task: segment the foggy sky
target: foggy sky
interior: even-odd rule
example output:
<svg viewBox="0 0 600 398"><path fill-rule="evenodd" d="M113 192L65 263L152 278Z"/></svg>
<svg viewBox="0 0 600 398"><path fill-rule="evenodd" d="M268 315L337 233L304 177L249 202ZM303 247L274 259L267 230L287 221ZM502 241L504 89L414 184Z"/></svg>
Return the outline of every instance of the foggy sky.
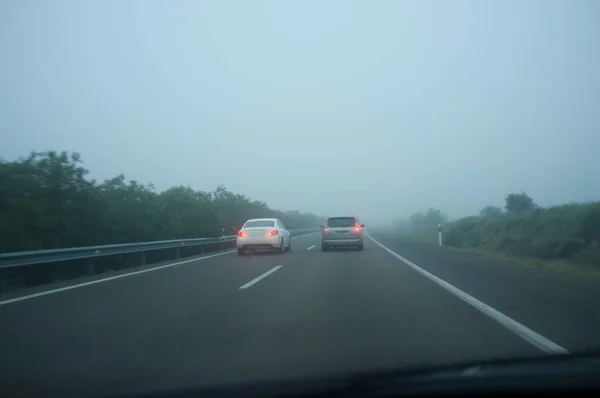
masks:
<svg viewBox="0 0 600 398"><path fill-rule="evenodd" d="M43 1L5 0L0 3L0 157L12 160L36 150L79 151L92 177L101 180L123 173L127 178L154 184L159 191L180 183L207 192L222 184L231 190L268 203L270 207L315 212L321 215L356 214L363 220L381 221L406 215L418 210L436 206L453 217L477 213L486 204L502 205L506 193L526 191L541 205L600 199L600 46L600 2L588 1L348 1L259 2L255 1Z"/></svg>

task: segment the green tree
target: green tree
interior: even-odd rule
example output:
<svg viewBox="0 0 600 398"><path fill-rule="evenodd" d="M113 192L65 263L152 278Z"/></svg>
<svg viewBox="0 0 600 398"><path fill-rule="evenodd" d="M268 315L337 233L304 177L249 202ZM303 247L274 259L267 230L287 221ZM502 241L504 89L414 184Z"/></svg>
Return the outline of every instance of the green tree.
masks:
<svg viewBox="0 0 600 398"><path fill-rule="evenodd" d="M92 227L98 220L100 202L95 194L96 187L94 181L88 181L84 178L88 172L82 167L79 155L75 153L70 155L65 152L59 153L51 151L43 153L32 153L27 158L14 162L0 162L0 213L2 240L2 249L7 250L26 250L57 247L66 241L70 245L84 245L91 241L96 233Z"/></svg>
<svg viewBox="0 0 600 398"><path fill-rule="evenodd" d="M103 232L103 241L107 241L106 237L110 235L112 243L122 243L153 240L159 238L162 227L160 215L160 201L152 186L146 186L135 181L130 181L126 184L124 175L120 175L114 178L107 180L99 186L99 195L102 200L104 215L100 228Z"/></svg>
<svg viewBox="0 0 600 398"><path fill-rule="evenodd" d="M179 186L170 188L160 194L162 220L161 224L165 233L163 234L166 239L202 237L218 236L220 232L218 228L219 221L212 202L212 194L199 191L195 191L189 187Z"/></svg>
<svg viewBox="0 0 600 398"><path fill-rule="evenodd" d="M119 243L185 238L219 236L223 227L227 234L234 234L248 218L276 217L292 228L318 227L320 219L316 215L294 211L285 212L269 208L265 202L252 200L243 195L233 193L221 185L213 192L194 191L191 187L176 186L158 194L152 185L145 185L135 181L128 181L121 175L107 180L100 184L86 178L88 171L84 168L79 154L49 151L42 153L32 153L28 157L11 162L0 161L0 251L4 252Z"/></svg>
<svg viewBox="0 0 600 398"><path fill-rule="evenodd" d="M519 213L531 211L538 207L532 198L523 192L521 193L511 193L505 198L506 202L505 208L508 213Z"/></svg>
<svg viewBox="0 0 600 398"><path fill-rule="evenodd" d="M413 231L421 229L428 229L432 228L437 227L438 224L443 224L447 222L448 218L445 214L438 209L433 208L429 208L427 212L419 212L415 213L410 216L409 223Z"/></svg>

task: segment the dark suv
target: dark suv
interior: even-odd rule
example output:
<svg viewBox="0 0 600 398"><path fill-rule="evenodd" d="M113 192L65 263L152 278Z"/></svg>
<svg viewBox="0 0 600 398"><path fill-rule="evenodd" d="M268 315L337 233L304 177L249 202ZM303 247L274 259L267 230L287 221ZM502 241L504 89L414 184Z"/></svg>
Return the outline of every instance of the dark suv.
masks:
<svg viewBox="0 0 600 398"><path fill-rule="evenodd" d="M360 223L356 217L329 217L322 227L322 240L321 247L322 251L326 251L329 247L355 247L363 251L363 229L365 225Z"/></svg>

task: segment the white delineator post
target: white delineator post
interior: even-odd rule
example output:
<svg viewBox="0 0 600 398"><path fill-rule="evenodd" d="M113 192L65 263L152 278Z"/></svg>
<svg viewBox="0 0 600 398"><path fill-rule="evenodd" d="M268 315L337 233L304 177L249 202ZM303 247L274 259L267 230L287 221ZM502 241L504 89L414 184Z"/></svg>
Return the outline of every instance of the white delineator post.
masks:
<svg viewBox="0 0 600 398"><path fill-rule="evenodd" d="M441 246L443 245L442 232L442 228L441 224L438 224L438 229L437 227L438 233L438 238L439 246Z"/></svg>

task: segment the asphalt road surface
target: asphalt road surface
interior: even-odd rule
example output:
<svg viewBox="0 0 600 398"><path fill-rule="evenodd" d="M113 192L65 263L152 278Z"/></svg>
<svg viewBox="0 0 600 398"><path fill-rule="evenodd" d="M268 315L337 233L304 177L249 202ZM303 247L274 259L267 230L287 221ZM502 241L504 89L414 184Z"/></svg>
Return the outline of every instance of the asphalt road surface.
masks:
<svg viewBox="0 0 600 398"><path fill-rule="evenodd" d="M194 260L180 260L176 265L155 269L156 264L134 270L146 272L123 276L132 270L20 292L18 297L0 296L0 396L66 395L88 396L181 386L305 377L394 368L405 368L500 358L533 356L600 348L600 289L594 284L516 265L496 263L449 249L419 243L391 234L372 231L363 251L320 251L320 234L294 237L292 253L238 256L234 251ZM408 265L390 251L412 262ZM74 288L83 282L98 282Z"/></svg>

